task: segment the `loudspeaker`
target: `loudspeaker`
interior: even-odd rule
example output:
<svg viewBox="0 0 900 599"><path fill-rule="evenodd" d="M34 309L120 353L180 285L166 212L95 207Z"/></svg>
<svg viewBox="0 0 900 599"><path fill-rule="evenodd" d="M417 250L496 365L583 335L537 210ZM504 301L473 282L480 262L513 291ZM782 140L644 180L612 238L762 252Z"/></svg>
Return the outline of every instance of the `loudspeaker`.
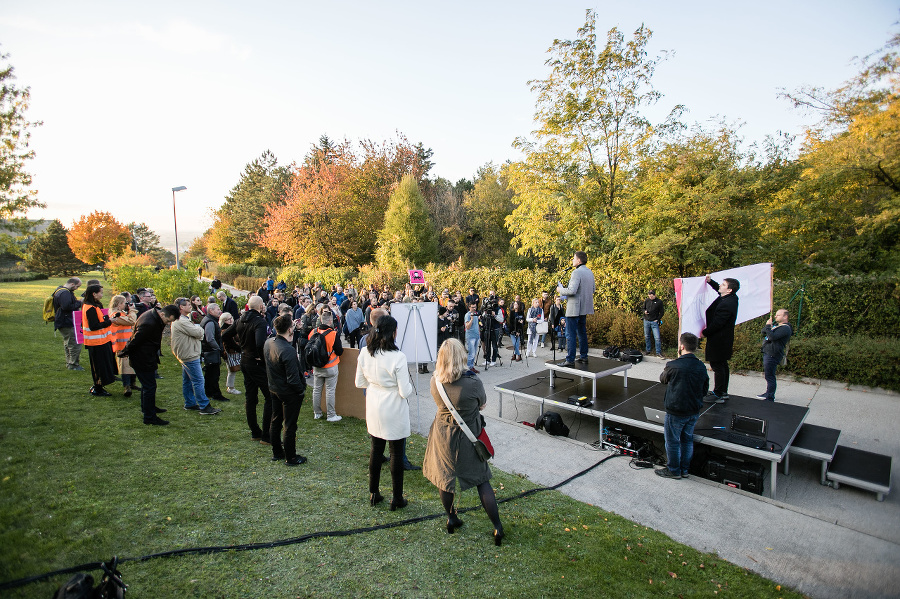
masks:
<svg viewBox="0 0 900 599"><path fill-rule="evenodd" d="M762 465L758 463L745 461L735 458L715 455L711 455L704 466L704 477L711 480L760 495L763 493L764 469Z"/></svg>

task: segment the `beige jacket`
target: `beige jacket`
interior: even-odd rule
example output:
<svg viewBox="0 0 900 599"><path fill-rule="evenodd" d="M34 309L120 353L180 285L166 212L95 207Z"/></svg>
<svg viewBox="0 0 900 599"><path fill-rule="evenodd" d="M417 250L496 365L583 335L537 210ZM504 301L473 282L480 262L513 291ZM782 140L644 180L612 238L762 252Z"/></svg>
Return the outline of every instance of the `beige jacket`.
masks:
<svg viewBox="0 0 900 599"><path fill-rule="evenodd" d="M201 352L201 341L204 336L203 327L192 323L189 316L181 316L178 320L174 321L171 326L171 346L172 352L181 363L191 362L200 358Z"/></svg>

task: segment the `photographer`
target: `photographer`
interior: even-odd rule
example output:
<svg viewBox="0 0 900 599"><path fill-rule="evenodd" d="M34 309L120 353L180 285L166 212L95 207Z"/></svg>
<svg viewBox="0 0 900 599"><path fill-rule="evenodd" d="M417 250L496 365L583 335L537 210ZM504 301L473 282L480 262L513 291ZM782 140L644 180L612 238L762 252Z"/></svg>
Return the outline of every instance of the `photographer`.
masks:
<svg viewBox="0 0 900 599"><path fill-rule="evenodd" d="M509 332L513 345L513 354L512 361L521 361L521 341L525 331L525 313L523 304L518 301L514 301L511 308L508 323Z"/></svg>
<svg viewBox="0 0 900 599"><path fill-rule="evenodd" d="M465 344L467 351L467 369L476 373L480 372L475 368L475 360L478 349L480 334L480 326L479 322L480 318L478 313L477 304L471 303L469 306L469 310L466 314L464 322L465 336Z"/></svg>
<svg viewBox="0 0 900 599"><path fill-rule="evenodd" d="M485 367L496 365L499 355L498 344L502 325L504 319L502 315L496 294L492 290L490 294L484 301L481 314L483 326L482 340L485 345Z"/></svg>
<svg viewBox="0 0 900 599"><path fill-rule="evenodd" d="M445 309L444 318L447 324L446 338L457 338L462 342L464 338L463 335L463 316L455 301L451 300L447 300L447 304Z"/></svg>

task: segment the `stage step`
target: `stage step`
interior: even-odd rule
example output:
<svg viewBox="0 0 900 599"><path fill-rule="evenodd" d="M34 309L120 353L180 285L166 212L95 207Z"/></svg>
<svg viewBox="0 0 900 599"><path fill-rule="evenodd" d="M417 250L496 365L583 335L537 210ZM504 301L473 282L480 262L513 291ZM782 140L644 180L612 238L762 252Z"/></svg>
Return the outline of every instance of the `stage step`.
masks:
<svg viewBox="0 0 900 599"><path fill-rule="evenodd" d="M812 424L804 423L800 428L788 451L788 454L783 462L783 471L784 475L789 475L789 455L795 454L821 461L820 483L826 485L826 473L828 465L833 460L841 432L840 430Z"/></svg>
<svg viewBox="0 0 900 599"><path fill-rule="evenodd" d="M875 492L877 501L883 501L885 494L889 493L891 484L891 477L892 457L849 447L838 445L827 473L827 479L832 481L834 488L838 489L840 483L866 490Z"/></svg>

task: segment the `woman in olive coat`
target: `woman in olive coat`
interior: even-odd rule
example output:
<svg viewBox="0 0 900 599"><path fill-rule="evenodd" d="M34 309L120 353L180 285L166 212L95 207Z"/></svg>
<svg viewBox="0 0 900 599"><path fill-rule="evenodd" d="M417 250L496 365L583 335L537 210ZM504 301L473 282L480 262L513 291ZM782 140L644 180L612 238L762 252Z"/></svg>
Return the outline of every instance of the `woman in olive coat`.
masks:
<svg viewBox="0 0 900 599"><path fill-rule="evenodd" d="M494 527L493 536L496 545L501 545L504 534L493 489L489 482L492 474L487 463L479 458L472 442L467 438L446 406L439 392L438 385L442 384L447 396L470 430L476 437L481 433L483 426L480 412L486 404L486 396L483 385L474 373L466 370L467 353L461 342L451 338L442 345L438 353L434 375L431 381L431 392L438 408L436 416L429 433L422 474L439 489L442 504L448 516L446 529L450 534L463 525L454 506L456 481L459 481L460 490L464 491L472 487L477 487L481 502Z"/></svg>

